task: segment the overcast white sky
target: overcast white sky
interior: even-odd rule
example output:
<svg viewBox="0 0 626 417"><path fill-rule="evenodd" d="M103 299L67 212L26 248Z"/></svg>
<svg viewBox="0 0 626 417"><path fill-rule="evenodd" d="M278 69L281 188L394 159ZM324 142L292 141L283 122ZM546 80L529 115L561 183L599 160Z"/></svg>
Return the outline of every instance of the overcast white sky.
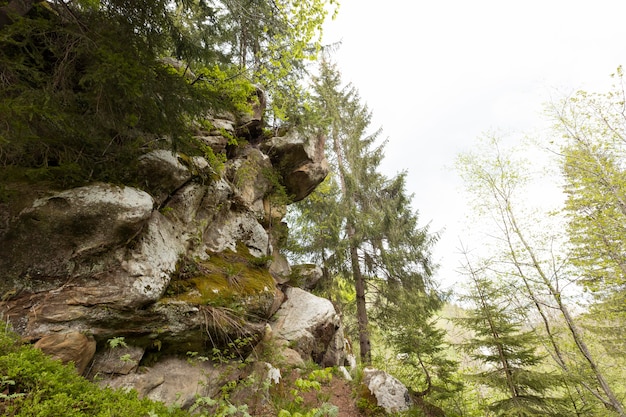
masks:
<svg viewBox="0 0 626 417"><path fill-rule="evenodd" d="M465 216L468 211L453 164L457 154L468 149L480 134L494 129L515 133L537 131L547 124L541 115L543 104L553 97L576 90L603 91L611 84L609 76L621 64L626 64L626 3L622 0L532 0L518 1L496 0L455 0L403 1L342 0L338 18L325 26L324 43L343 42L334 57L345 82L353 82L374 114L372 130L383 127L383 137L389 139L383 169L389 176L408 169L408 186L423 224L430 222L432 231L446 230L435 251L435 259L442 265L439 278L447 288L459 279L455 272L459 260L457 248L464 235Z"/></svg>

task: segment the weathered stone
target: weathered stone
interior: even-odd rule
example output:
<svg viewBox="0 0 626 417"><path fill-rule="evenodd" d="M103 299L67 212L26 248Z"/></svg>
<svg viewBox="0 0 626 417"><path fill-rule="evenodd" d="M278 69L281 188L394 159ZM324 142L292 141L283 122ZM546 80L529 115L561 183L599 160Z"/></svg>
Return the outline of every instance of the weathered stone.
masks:
<svg viewBox="0 0 626 417"><path fill-rule="evenodd" d="M269 157L253 147L244 151L238 157L227 164L227 175L233 186L235 194L234 196L238 204L251 210L259 219L265 217L264 197L271 189L273 186L269 178L272 167Z"/></svg>
<svg viewBox="0 0 626 417"><path fill-rule="evenodd" d="M107 347L105 350L98 352L94 358L90 373L91 375L112 374L118 374L125 375L136 371L145 351L144 348L136 346L119 346L115 347Z"/></svg>
<svg viewBox="0 0 626 417"><path fill-rule="evenodd" d="M166 357L148 369L146 373L106 377L98 383L102 386L107 386L114 388L136 389L141 396L170 405L178 405L185 409L194 404L196 396L207 397L215 397L223 385L230 380L236 380L241 371L235 367L218 367L209 361L191 360L182 359L175 357Z"/></svg>
<svg viewBox="0 0 626 417"><path fill-rule="evenodd" d="M204 242L209 251L216 252L221 252L227 249L235 251L238 242L242 242L248 247L250 254L257 257L266 256L271 249L269 242L269 237L266 231L251 212L233 212L231 211L214 227L207 231Z"/></svg>
<svg viewBox="0 0 626 417"><path fill-rule="evenodd" d="M330 367L346 363L346 352L345 348L346 342L343 330L343 327L340 326L335 332L333 337L328 344L328 346L322 360L322 366L326 367Z"/></svg>
<svg viewBox="0 0 626 417"><path fill-rule="evenodd" d="M144 155L139 158L139 176L141 182L155 199L158 205L162 203L172 194L188 181L192 178L192 173L186 166L181 163L177 155L167 150L156 150Z"/></svg>
<svg viewBox="0 0 626 417"><path fill-rule="evenodd" d="M267 317L272 317L278 310L283 303L286 298L284 293L279 289L281 288L276 287L275 290L275 294L273 302L268 311Z"/></svg>
<svg viewBox="0 0 626 417"><path fill-rule="evenodd" d="M236 119L235 115L229 112L222 112L215 116L209 116L207 119L211 126L211 129L208 131L210 135L223 135L230 136L235 135L235 129Z"/></svg>
<svg viewBox="0 0 626 417"><path fill-rule="evenodd" d="M340 320L330 300L318 297L298 288L287 288L285 292L287 299L275 315L275 320L272 326L275 337L286 341L305 358L310 358L317 363L329 366L343 364L343 358L338 352L327 355L328 351L336 349L336 333L340 328ZM328 363L331 358L338 361L332 365Z"/></svg>
<svg viewBox="0 0 626 417"><path fill-rule="evenodd" d="M325 178L329 171L328 163L325 159L317 163L309 163L301 166L295 169L284 179L285 185L290 195L292 195L295 202L302 200L312 192Z"/></svg>
<svg viewBox="0 0 626 417"><path fill-rule="evenodd" d="M156 210L144 229L133 250L129 251L121 265L121 273L129 277L125 295L125 299L122 305L131 307L143 305L157 301L163 294L170 280L170 274L175 270L180 254L186 251L186 241L180 238L181 232L176 222L172 222Z"/></svg>
<svg viewBox="0 0 626 417"><path fill-rule="evenodd" d="M229 140L225 136L212 134L205 132L199 131L194 138L212 149L215 154L219 154L225 151L227 145Z"/></svg>
<svg viewBox="0 0 626 417"><path fill-rule="evenodd" d="M293 201L300 201L312 192L318 184L322 182L330 170L324 152L324 137L311 134L307 134L292 130L284 136L275 137L261 144L261 150L270 156L275 167L281 174L286 188Z"/></svg>
<svg viewBox="0 0 626 417"><path fill-rule="evenodd" d="M5 278L2 283L17 288L26 287L33 291L39 291L54 288L58 285L54 280L58 278L64 280L82 268L88 268L94 275L106 268L107 261L93 259L129 241L138 234L152 213L153 201L148 193L129 187L120 187L107 184L95 184L61 192L35 201L30 208L23 210L19 217L9 226L9 231L0 242L0 268Z"/></svg>
<svg viewBox="0 0 626 417"><path fill-rule="evenodd" d="M367 366L363 371L363 376L362 383L366 386L377 401L377 405L385 409L386 413L396 413L406 411L411 407L412 403L408 389L398 380L384 371L376 369Z"/></svg>
<svg viewBox="0 0 626 417"><path fill-rule="evenodd" d="M339 366L338 369L344 379L348 381L352 381L353 379L350 373L345 366Z"/></svg>
<svg viewBox="0 0 626 417"><path fill-rule="evenodd" d="M305 365L305 362L300 354L295 350L285 346L280 349L279 354L284 364L288 366L295 367L301 367Z"/></svg>
<svg viewBox="0 0 626 417"><path fill-rule="evenodd" d="M295 265L291 267L291 275L290 284L294 285L306 290L313 290L323 276L323 272L321 268L314 264L303 264L299 265Z"/></svg>
<svg viewBox="0 0 626 417"><path fill-rule="evenodd" d="M291 268L285 256L281 254L278 250L274 250L273 255L272 254L273 259L271 264L269 268L269 272L278 284L283 284L287 283L290 279L291 273Z"/></svg>
<svg viewBox="0 0 626 417"><path fill-rule="evenodd" d="M51 334L43 337L33 346L39 349L48 355L66 364L72 362L74 363L79 374L83 373L91 361L96 350L96 343L93 337L89 337L79 332L71 332L67 333Z"/></svg>

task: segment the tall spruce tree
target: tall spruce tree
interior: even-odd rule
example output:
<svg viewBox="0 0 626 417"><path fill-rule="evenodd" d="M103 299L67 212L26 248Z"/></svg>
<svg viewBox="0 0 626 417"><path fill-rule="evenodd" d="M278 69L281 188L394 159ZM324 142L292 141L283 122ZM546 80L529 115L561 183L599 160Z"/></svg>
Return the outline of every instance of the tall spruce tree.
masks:
<svg viewBox="0 0 626 417"><path fill-rule="evenodd" d="M411 197L406 193L404 173L390 179L378 171L383 157L384 144L376 144L380 132L368 133L371 117L369 110L361 103L357 90L351 85L343 86L339 72L330 64L324 61L314 82L314 105L318 127L327 138L329 160L332 164L336 183L335 193L315 203L315 198L306 203L300 211L302 225L315 225L311 229L326 230L328 234L317 233L316 247L331 276L347 277L354 283L361 360L365 364L371 363L371 336L369 324L374 306L381 308L401 300L393 290L401 287L425 294L430 285L433 266L430 257L430 249L437 237L429 234L426 227L419 227L417 215L411 208ZM429 296L438 299L434 290Z"/></svg>

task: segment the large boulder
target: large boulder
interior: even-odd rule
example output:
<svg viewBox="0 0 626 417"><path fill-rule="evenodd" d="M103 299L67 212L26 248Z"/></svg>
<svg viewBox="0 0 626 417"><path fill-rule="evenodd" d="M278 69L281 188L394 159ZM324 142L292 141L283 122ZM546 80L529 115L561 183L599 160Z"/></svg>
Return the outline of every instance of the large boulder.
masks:
<svg viewBox="0 0 626 417"><path fill-rule="evenodd" d="M294 202L302 200L314 190L317 185L323 181L330 170L324 152L324 138L318 135L303 133L294 128L284 136L276 136L261 144L261 149L270 156L275 167L281 173L286 190Z"/></svg>
<svg viewBox="0 0 626 417"><path fill-rule="evenodd" d="M76 367L78 373L83 374L94 356L96 349L96 343L94 338L77 332L50 334L43 337L35 343L34 347L39 349L50 356L61 361L65 364L69 363L73 363Z"/></svg>
<svg viewBox="0 0 626 417"><path fill-rule="evenodd" d="M286 288L285 293L287 299L276 313L272 325L272 333L279 342L284 341L289 346L298 352L303 358L310 359L325 366L343 365L345 357L343 333L339 316L331 302L326 299L318 297L299 288Z"/></svg>
<svg viewBox="0 0 626 417"><path fill-rule="evenodd" d="M363 371L363 375L362 384L366 386L369 391L375 398L377 402L377 406L382 407L388 413L396 413L408 410L412 404L410 394L406 386L394 377L384 371L369 367L366 367Z"/></svg>
<svg viewBox="0 0 626 417"><path fill-rule="evenodd" d="M139 176L142 180L144 186L156 200L159 205L165 201L172 194L192 178L192 171L180 161L178 156L172 152L167 150L155 150L139 158Z"/></svg>
<svg viewBox="0 0 626 417"><path fill-rule="evenodd" d="M309 291L314 289L323 277L323 272L322 268L314 264L301 264L299 265L295 265L291 267L291 275L289 283L291 285L296 286Z"/></svg>
<svg viewBox="0 0 626 417"><path fill-rule="evenodd" d="M12 221L6 234L0 241L0 269L4 278L5 291L25 287L33 291L52 289L60 285L56 280L69 278L88 263L93 274L97 274L106 268L106 262L98 257L110 250L131 241L141 231L152 215L154 201L149 194L131 187L102 184L96 184L89 186L71 189L35 200L30 207L22 211L17 219Z"/></svg>

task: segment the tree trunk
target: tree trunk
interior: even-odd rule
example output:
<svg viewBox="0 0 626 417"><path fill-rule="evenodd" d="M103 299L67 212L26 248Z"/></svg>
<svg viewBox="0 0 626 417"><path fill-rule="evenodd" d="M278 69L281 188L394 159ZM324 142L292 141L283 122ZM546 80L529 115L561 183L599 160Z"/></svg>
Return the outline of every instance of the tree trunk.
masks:
<svg viewBox="0 0 626 417"><path fill-rule="evenodd" d="M361 272L361 271L358 259L357 249L351 243L350 250L351 261L355 283L357 314L360 349L360 357L363 365L370 365L372 361L371 358L371 345L369 333L368 318L366 307L365 286L365 280Z"/></svg>
<svg viewBox="0 0 626 417"><path fill-rule="evenodd" d="M353 219L348 217L346 228L346 234L349 242L352 273L355 285L360 352L361 361L363 365L371 365L371 344L369 332L368 315L366 305L366 291L365 278L362 273L359 261L357 249L354 243L355 230ZM351 206L355 205L347 187L345 179L345 164L336 132L333 136L333 144L334 150L337 156L339 171L339 179L340 187L344 200ZM339 130L335 126L334 133Z"/></svg>

